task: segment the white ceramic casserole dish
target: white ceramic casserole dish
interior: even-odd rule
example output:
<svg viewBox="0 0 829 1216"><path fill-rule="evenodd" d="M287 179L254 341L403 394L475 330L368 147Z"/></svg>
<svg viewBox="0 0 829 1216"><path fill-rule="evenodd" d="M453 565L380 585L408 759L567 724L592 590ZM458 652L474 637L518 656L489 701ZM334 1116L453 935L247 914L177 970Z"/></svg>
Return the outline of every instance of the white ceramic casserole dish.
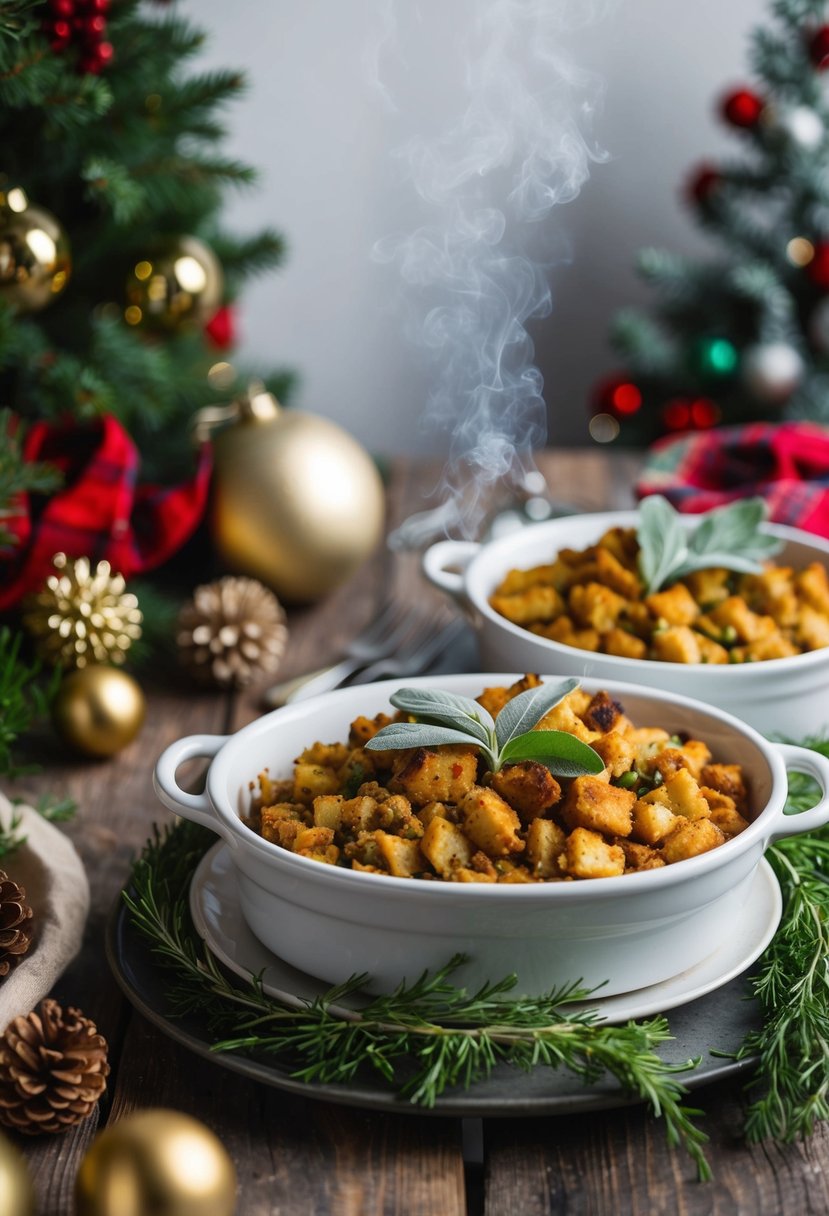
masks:
<svg viewBox="0 0 829 1216"><path fill-rule="evenodd" d="M437 542L424 555L423 566L426 577L463 607L478 635L482 665L492 671L516 669L605 680L622 680L687 695L729 711L764 733L796 738L820 734L829 726L829 647L787 658L732 665L682 664L629 658L585 651L535 635L506 619L489 606L489 598L508 571L551 562L562 548L582 549L596 542L609 527L637 527L639 513L618 511L566 517L534 525L484 545L460 541ZM768 524L764 530L783 539L786 545L774 562L801 568L816 560L829 567L829 542L796 529ZM681 516L681 523L690 529L698 523L697 516Z"/></svg>
<svg viewBox="0 0 829 1216"><path fill-rule="evenodd" d="M772 743L727 714L679 696L619 683L583 681L588 692L606 687L638 725L656 725L704 739L718 761L742 764L751 786L754 821L740 835L708 853L659 869L612 878L520 885L443 883L383 876L332 866L293 854L262 838L242 822L250 801L249 784L266 765L274 778L290 775L293 758L311 742L344 740L355 716L389 710L389 697L401 684L400 680L343 689L274 711L229 737L197 735L175 742L160 756L155 773L156 794L169 809L210 828L226 841L235 867L241 909L249 927L265 946L290 964L333 985L366 972L379 992L444 965L458 952L470 960L456 973L456 981L471 987L516 972L521 992L536 994L577 979L607 995L641 988L678 974L713 952L742 912L754 874L767 846L776 839L822 826L829 818L829 761L813 751ZM783 815L788 769L813 775L822 789L816 808L790 818ZM434 686L476 697L486 685L512 683L518 676L473 674L407 681L407 686ZM212 757L204 794L187 794L176 781L178 766L192 757Z"/></svg>

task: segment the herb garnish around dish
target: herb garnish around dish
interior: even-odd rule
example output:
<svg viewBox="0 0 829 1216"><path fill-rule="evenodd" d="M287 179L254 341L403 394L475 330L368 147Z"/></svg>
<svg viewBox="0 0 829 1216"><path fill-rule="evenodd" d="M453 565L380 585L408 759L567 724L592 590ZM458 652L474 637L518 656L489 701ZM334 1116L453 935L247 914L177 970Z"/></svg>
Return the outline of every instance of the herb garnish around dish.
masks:
<svg viewBox="0 0 829 1216"><path fill-rule="evenodd" d="M679 515L665 498L652 494L643 500L639 507L640 522L637 534L639 546L639 571L648 595L694 571L711 568L723 568L744 573L761 573L761 562L779 552L783 544L781 540L760 531L759 526L767 517L766 503L760 498L744 499L703 514L696 528L688 532L681 524Z"/></svg>
<svg viewBox="0 0 829 1216"><path fill-rule="evenodd" d="M495 719L476 700L437 689L402 688L390 697L392 705L415 718L416 722L397 722L383 728L365 745L367 749L382 751L446 745L473 745L479 748L488 768L496 774L504 765L530 760L542 763L556 776L572 777L600 773L606 765L595 750L566 731L534 729L544 716L580 684L575 678L561 681L545 683L525 691L508 701Z"/></svg>

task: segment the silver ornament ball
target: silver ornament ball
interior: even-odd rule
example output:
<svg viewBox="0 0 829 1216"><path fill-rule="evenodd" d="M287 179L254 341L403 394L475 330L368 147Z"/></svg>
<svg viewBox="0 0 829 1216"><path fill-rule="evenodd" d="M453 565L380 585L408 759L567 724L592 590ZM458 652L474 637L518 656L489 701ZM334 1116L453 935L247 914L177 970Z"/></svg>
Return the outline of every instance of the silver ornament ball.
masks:
<svg viewBox="0 0 829 1216"><path fill-rule="evenodd" d="M793 143L807 151L814 151L822 144L825 134L824 124L818 113L809 106L801 105L780 111L775 117L775 124L778 130Z"/></svg>
<svg viewBox="0 0 829 1216"><path fill-rule="evenodd" d="M742 356L742 382L757 399L769 403L781 403L787 400L799 385L803 377L804 367L802 358L796 349L784 341L758 344L747 349Z"/></svg>

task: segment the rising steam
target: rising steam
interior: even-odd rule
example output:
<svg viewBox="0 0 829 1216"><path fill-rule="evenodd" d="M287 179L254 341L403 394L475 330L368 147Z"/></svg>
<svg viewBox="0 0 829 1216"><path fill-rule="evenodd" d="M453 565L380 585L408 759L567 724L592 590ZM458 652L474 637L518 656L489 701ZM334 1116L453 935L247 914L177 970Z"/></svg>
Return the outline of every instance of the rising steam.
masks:
<svg viewBox="0 0 829 1216"><path fill-rule="evenodd" d="M409 332L433 366L433 387L423 414L422 427L447 437L448 454L443 487L444 508L421 519L402 540L414 544L441 523L471 536L479 528L483 506L496 483L521 488L534 470L531 452L546 440L546 411L528 323L551 312L550 268L566 256L561 236L546 219L554 206L575 200L589 172L589 162L605 158L588 140L589 125L601 92L594 77L575 66L564 50L568 35L607 8L610 0L447 0L452 17L429 51L455 65L460 96L437 133L413 138L396 154L422 205L425 223L411 234L384 238L374 250L376 259L396 265L406 287L410 306ZM424 23L425 17L412 0L387 1L381 6L382 44L371 60L370 73L390 110L400 107L383 83L382 56L413 46L401 21ZM435 64L409 61L406 66L428 83Z"/></svg>

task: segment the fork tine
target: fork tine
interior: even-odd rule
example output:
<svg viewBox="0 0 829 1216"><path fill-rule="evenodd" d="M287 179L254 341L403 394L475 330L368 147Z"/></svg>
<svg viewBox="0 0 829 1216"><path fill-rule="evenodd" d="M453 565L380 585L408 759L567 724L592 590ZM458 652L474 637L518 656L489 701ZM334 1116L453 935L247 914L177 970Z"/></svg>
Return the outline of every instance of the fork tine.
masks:
<svg viewBox="0 0 829 1216"><path fill-rule="evenodd" d="M384 676L401 676L414 675L420 673L449 646L463 632L464 622L459 618L455 618L435 631L433 622L426 619L422 620L406 646L366 667L350 680L352 684L364 684Z"/></svg>

